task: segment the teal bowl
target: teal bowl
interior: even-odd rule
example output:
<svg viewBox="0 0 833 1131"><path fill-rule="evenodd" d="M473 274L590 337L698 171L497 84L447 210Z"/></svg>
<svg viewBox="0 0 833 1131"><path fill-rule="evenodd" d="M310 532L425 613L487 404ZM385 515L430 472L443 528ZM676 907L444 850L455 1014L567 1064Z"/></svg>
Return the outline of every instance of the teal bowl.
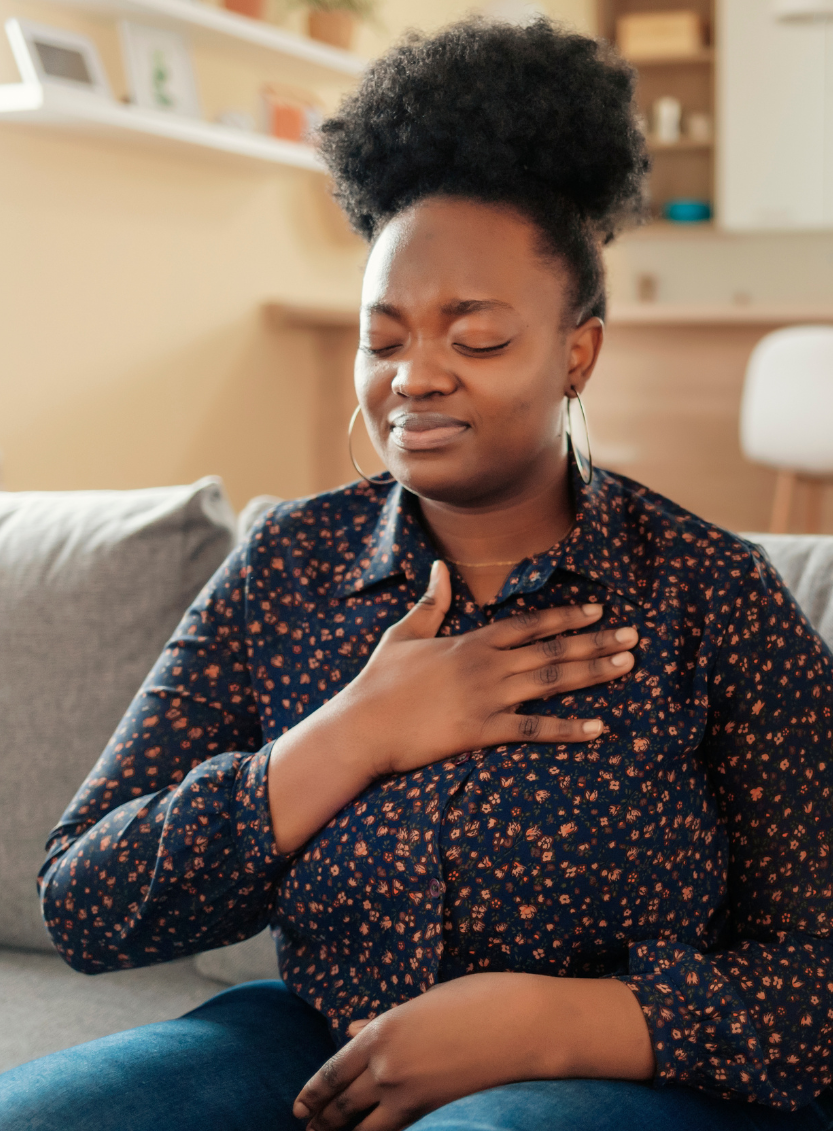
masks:
<svg viewBox="0 0 833 1131"><path fill-rule="evenodd" d="M690 199L679 199L670 201L663 206L663 214L666 220L676 223L698 223L710 220L712 216L711 204L707 201Z"/></svg>

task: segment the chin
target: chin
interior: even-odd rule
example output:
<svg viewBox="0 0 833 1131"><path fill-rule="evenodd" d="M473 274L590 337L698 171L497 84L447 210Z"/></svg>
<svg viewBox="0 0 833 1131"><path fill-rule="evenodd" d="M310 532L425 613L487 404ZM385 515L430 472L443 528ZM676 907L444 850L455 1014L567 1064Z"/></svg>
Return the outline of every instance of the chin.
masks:
<svg viewBox="0 0 833 1131"><path fill-rule="evenodd" d="M508 485L496 480L494 465L480 466L462 466L461 462L440 458L425 458L429 453L418 459L404 458L398 453L388 466L395 478L408 490L417 496L437 502L460 506L475 504L502 492Z"/></svg>

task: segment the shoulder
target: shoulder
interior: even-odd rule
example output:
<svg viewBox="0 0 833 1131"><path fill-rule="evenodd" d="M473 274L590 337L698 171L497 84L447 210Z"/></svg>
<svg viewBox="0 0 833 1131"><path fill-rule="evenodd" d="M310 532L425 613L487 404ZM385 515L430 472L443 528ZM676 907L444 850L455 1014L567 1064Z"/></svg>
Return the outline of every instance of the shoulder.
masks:
<svg viewBox="0 0 833 1131"><path fill-rule="evenodd" d="M607 516L613 543L619 541L618 550L626 555L636 573L649 576L655 581L700 583L707 587L716 586L717 590L735 589L746 580L758 577L762 568L766 570L766 559L759 547L742 537L702 518L659 493L623 475L600 470L598 493Z"/></svg>
<svg viewBox="0 0 833 1131"><path fill-rule="evenodd" d="M309 570L327 563L331 569L337 562L351 562L374 531L395 482L392 478L388 484L376 485L360 481L319 494L276 504L265 512L252 527L244 544L248 561L253 566L267 558L274 569L289 570L293 567Z"/></svg>

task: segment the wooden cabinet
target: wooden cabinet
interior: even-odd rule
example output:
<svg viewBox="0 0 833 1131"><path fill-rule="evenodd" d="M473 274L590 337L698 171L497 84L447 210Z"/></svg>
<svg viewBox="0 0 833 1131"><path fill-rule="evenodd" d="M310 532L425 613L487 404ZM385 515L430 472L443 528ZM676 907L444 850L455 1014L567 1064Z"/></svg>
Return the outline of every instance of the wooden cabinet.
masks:
<svg viewBox="0 0 833 1131"><path fill-rule="evenodd" d="M763 0L720 0L718 7L718 33L721 47L717 73L720 119L719 142L718 209L721 226L736 231L824 229L833 227L833 21L778 21L773 5Z"/></svg>
<svg viewBox="0 0 833 1131"><path fill-rule="evenodd" d="M634 13L694 10L700 15L705 32L703 47L695 53L650 59L638 58L631 60L639 73L637 101L648 128L653 167L650 180L651 211L655 219L661 218L664 205L675 198L714 201L714 144L712 138L696 139L688 136L687 127L690 115L707 115L715 123L714 76L714 16L712 0L599 0L599 33L615 45L617 20ZM660 144L651 137L654 103L665 95L679 99L683 113L680 141L672 144Z"/></svg>

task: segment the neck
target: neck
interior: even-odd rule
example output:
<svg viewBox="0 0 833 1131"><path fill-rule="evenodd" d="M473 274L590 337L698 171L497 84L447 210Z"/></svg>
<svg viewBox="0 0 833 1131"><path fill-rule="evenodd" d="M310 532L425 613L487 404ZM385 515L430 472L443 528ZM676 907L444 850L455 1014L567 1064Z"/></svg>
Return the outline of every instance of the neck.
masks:
<svg viewBox="0 0 833 1131"><path fill-rule="evenodd" d="M458 566L478 604L484 604L500 590L514 563L545 551L563 538L572 526L574 515L567 482L567 463L565 458L547 477L520 488L516 494L500 501L467 507L420 499L422 513L438 547L447 560L462 563Z"/></svg>

